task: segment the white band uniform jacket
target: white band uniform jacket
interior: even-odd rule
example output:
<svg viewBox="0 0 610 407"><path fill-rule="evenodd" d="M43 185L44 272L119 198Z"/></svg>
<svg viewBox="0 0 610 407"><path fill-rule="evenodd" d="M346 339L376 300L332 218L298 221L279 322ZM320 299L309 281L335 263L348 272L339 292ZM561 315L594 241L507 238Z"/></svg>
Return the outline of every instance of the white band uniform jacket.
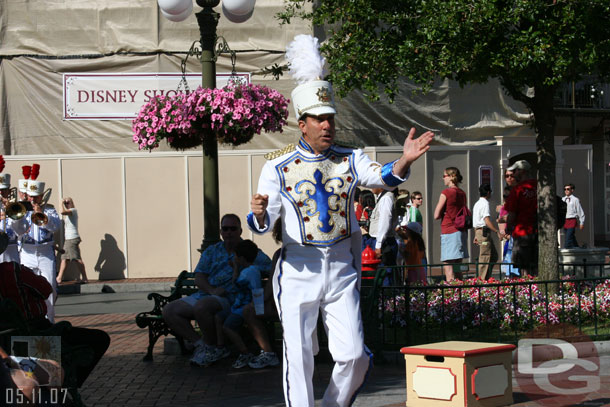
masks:
<svg viewBox="0 0 610 407"><path fill-rule="evenodd" d="M392 174L393 162L383 166L373 161L360 150L332 146L322 154L316 155L302 138L297 146L291 146L270 155L262 171L258 185L258 194L269 196L264 228L260 226L251 212L246 222L254 233L263 233L271 229L278 217L282 219L282 253L273 278L274 295L284 334L284 367L283 381L286 404L291 407L314 406L314 396L312 380L314 367L312 335L320 312L328 333L329 347L335 366L322 402L323 407L351 405L364 382L372 361L372 355L364 344L359 302L361 234L354 212L354 192L357 185L390 188L405 181Z"/></svg>
<svg viewBox="0 0 610 407"><path fill-rule="evenodd" d="M18 244L18 237L13 228L12 224L13 220L9 218L0 221L0 229L6 233L8 237L8 245L6 249L0 256L0 262L15 262L20 263L20 260ZM4 227L6 222L6 228Z"/></svg>
<svg viewBox="0 0 610 407"><path fill-rule="evenodd" d="M269 197L265 227L261 229L251 212L248 216L248 226L256 233L263 233L269 230L280 216L283 215L284 227L283 246L293 243L317 246L330 246L344 239L349 238L352 233L359 231L359 226L354 212L353 197L356 186L360 185L370 188L378 187L389 189L405 181L409 174L403 180L392 173L394 161L383 166L371 160L362 150L346 148L333 145L323 154L315 155L308 144L301 138L298 146L285 148L288 152L267 162L263 168L258 185L258 193Z"/></svg>

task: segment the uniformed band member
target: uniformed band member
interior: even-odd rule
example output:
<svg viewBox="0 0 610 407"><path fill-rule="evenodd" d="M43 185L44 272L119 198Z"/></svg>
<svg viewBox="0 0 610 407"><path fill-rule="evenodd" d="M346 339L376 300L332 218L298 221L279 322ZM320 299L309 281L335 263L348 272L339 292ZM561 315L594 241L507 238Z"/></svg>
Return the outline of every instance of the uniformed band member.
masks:
<svg viewBox="0 0 610 407"><path fill-rule="evenodd" d="M5 250L0 256L0 263L5 262L15 262L20 263L20 261L17 236L12 227L12 220L6 217L5 209L9 202L9 198L11 185L11 175L4 172L5 163L1 154L0 156L0 198L2 202L2 209L0 212L0 232L6 233L8 241L8 245Z"/></svg>
<svg viewBox="0 0 610 407"><path fill-rule="evenodd" d="M53 288L54 294L45 301L47 306L47 317L52 323L54 319L54 299L56 295L54 233L58 231L61 225L60 219L54 207L48 204L43 205L42 198L45 191L45 183L37 179L39 166L34 164L30 178L27 184L27 196L33 207L22 219L13 222L13 229L21 239L22 246L20 256L22 265L26 266L39 275L44 276ZM46 217L46 221L42 221L38 224L32 221L32 217L43 213Z"/></svg>
<svg viewBox="0 0 610 407"><path fill-rule="evenodd" d="M260 176L257 193L252 197L248 225L256 233L264 233L270 230L278 218L282 218L283 251L277 265L273 282L275 299L284 333L284 390L286 404L290 406L314 406L312 333L315 329L320 310L327 331L329 348L335 363L330 383L324 395L322 406L346 406L351 405L372 363L372 355L363 343L363 332L359 303L361 234L354 212L354 191L358 185L390 189L405 181L411 164L428 150L434 135L429 131L414 140L415 129L411 129L404 144L403 155L397 160L383 166L371 160L359 149L344 148L334 144L335 131L334 118L336 113L331 84L321 80L309 80L296 87L291 95L302 136L296 146L291 145L269 156ZM308 35L298 36L288 49L287 56L307 54L302 48L311 47L318 53L316 39ZM290 69L299 70L298 63L293 58ZM311 64L323 65L323 59Z"/></svg>

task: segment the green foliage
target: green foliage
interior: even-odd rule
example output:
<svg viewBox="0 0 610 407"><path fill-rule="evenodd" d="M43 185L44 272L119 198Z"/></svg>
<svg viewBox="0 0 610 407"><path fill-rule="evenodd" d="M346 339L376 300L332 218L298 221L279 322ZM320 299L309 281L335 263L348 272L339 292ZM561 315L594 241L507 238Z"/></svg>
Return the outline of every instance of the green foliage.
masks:
<svg viewBox="0 0 610 407"><path fill-rule="evenodd" d="M406 77L422 85L424 89L429 88L435 79L447 77L456 80L461 84L486 82L489 77L497 77L513 97L523 101L526 96L522 92L525 87L554 87L562 82L575 79L584 74L608 74L610 66L610 3L606 0L558 0L552 1L516 0L319 0L313 9L307 0L286 0L286 10L277 17L286 23L295 17L304 18L325 27L327 38L322 48L330 66L330 79L341 96L354 89L362 89L374 98L378 95L380 83L391 98L397 88L397 81L402 77Z"/></svg>

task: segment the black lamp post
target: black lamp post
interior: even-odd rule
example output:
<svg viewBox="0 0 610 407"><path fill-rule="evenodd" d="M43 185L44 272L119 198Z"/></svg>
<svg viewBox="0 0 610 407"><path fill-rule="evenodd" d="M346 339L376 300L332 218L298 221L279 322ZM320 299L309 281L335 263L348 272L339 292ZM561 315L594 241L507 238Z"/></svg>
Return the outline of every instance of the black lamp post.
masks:
<svg viewBox="0 0 610 407"><path fill-rule="evenodd" d="M217 36L216 31L220 15L212 9L220 4L220 0L196 0L197 5L203 9L196 14L200 33L200 49L193 43L186 57L182 62L183 81L185 81L186 62L189 56L196 55L200 60L202 72L202 87L211 89L216 88L216 59L222 53L230 53L234 71L235 53L230 50L224 38ZM215 137L203 137L203 207L204 235L200 250L201 251L220 240L219 232L220 228L218 172L218 143ZM183 21L192 13L192 0L157 0L162 13L167 18L173 21ZM223 10L229 21L238 22L246 21L252 15L255 0L225 0Z"/></svg>
<svg viewBox="0 0 610 407"><path fill-rule="evenodd" d="M218 145L216 139L205 136L203 150L203 203L204 235L200 251L220 240L219 232L220 228L218 172ZM201 53L200 58L202 73L202 88L216 88L216 57L215 49L217 37L216 30L220 15L212 9L220 4L220 0L196 0L197 4L203 9L196 14L200 33Z"/></svg>

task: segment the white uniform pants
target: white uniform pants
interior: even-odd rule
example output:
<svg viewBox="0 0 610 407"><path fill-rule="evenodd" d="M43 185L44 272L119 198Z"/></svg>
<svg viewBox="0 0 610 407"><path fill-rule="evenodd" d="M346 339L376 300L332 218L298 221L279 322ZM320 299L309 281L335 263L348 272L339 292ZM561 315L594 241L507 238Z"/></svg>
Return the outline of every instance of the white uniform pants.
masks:
<svg viewBox="0 0 610 407"><path fill-rule="evenodd" d="M322 407L351 405L364 381L372 361L372 354L364 345L359 300L359 275L354 267L349 238L331 247L320 248L290 244L283 248L282 259L278 263L274 281L274 294L284 333L284 392L287 406L296 407L301 406L314 407L314 397L312 381L314 366L312 335L316 326L320 309L329 342L329 349L335 362L330 382L323 399Z"/></svg>
<svg viewBox="0 0 610 407"><path fill-rule="evenodd" d="M0 262L15 262L20 263L20 259L19 252L17 244L9 244L6 250L1 254L0 255Z"/></svg>
<svg viewBox="0 0 610 407"><path fill-rule="evenodd" d="M50 283L53 288L53 292L45 301L47 308L47 318L53 323L55 314L54 309L54 301L56 297L55 261L54 250L52 244L34 245L24 244L20 254L21 260L21 264L33 270L33 272L44 277Z"/></svg>

